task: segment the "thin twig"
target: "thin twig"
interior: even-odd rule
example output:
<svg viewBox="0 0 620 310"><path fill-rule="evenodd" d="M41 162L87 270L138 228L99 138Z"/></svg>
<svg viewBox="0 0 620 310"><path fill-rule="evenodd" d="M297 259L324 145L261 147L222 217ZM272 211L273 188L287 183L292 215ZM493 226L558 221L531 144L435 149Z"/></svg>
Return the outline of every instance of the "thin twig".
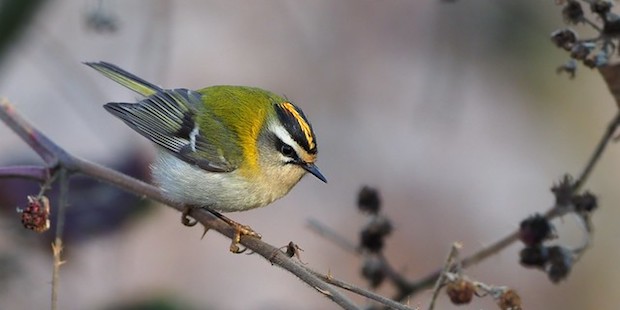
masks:
<svg viewBox="0 0 620 310"><path fill-rule="evenodd" d="M56 222L55 239L52 244L53 258L53 271L52 278L51 301L51 309L54 310L58 309L58 296L59 286L60 266L65 263L62 259L63 243L62 238L64 227L65 212L68 205L68 201L69 177L65 169L61 168L59 172L59 178L60 186L58 208Z"/></svg>
<svg viewBox="0 0 620 310"><path fill-rule="evenodd" d="M387 277L391 280L394 285L400 290L410 287L411 285L410 281L403 275L399 272L395 270L384 255L381 252L376 254L376 256L379 260Z"/></svg>
<svg viewBox="0 0 620 310"><path fill-rule="evenodd" d="M319 235L331 241L335 244L339 246L343 249L351 253L356 254L361 254L362 252L360 248L346 238L336 232L332 229L321 222L315 219L308 219L307 224L310 229Z"/></svg>
<svg viewBox="0 0 620 310"><path fill-rule="evenodd" d="M48 139L43 136L36 137L35 134L36 130L25 120L18 115L14 107L3 97L0 101L0 119L37 153L48 165L53 166L57 163L57 154L66 153L58 147Z"/></svg>
<svg viewBox="0 0 620 310"><path fill-rule="evenodd" d="M9 167L0 167L0 179L7 178L15 178L26 179L40 182L44 182L49 176L49 173L47 168L39 166L13 166Z"/></svg>
<svg viewBox="0 0 620 310"><path fill-rule="evenodd" d="M337 279L330 275L324 275L310 269L306 269L310 272L324 281L333 285L344 289L375 301L386 306L394 309L405 310L413 310L413 309L401 303L397 302L385 297L365 289L356 286L346 282Z"/></svg>
<svg viewBox="0 0 620 310"><path fill-rule="evenodd" d="M585 17L583 17L582 21L587 24L589 25L593 28L599 33L601 33L603 30L599 25L595 23L591 20Z"/></svg>
<svg viewBox="0 0 620 310"><path fill-rule="evenodd" d="M574 187L575 192L579 191L583 185L587 180L590 174L606 148L606 147L612 139L615 132L620 124L620 111L618 111L616 115L609 124L607 128L600 140L595 150L592 154L586 166L581 174L576 181Z"/></svg>
<svg viewBox="0 0 620 310"><path fill-rule="evenodd" d="M450 270L454 264L455 260L458 260L458 251L462 246L456 242L452 244L452 245L449 253L445 261L442 271L435 284L431 300L429 304L429 310L433 310L435 306L435 303L439 294L440 290L443 286L444 282L445 274L450 271Z"/></svg>

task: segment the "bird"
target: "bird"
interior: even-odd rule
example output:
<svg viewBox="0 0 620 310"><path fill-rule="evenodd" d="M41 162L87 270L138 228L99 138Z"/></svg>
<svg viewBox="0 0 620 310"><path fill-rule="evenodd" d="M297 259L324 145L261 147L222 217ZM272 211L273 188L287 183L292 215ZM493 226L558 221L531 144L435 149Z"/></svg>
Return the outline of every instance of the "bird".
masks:
<svg viewBox="0 0 620 310"><path fill-rule="evenodd" d="M154 182L168 199L185 206L182 216L182 223L188 226L196 225L188 217L193 208L204 208L236 229L230 251L240 252L238 244L242 235L261 237L249 227L238 223L224 216L219 212L230 212L243 211L265 206L284 196L308 173L327 183L326 179L315 164L318 154L316 137L311 124L301 109L286 98L264 89L246 86L222 85L209 86L196 90L182 88L164 89L106 61L84 63L115 82L143 96L141 100L134 102L110 102L103 105L106 110L121 120L132 129L155 144L158 148L157 157L151 165L151 171Z"/></svg>

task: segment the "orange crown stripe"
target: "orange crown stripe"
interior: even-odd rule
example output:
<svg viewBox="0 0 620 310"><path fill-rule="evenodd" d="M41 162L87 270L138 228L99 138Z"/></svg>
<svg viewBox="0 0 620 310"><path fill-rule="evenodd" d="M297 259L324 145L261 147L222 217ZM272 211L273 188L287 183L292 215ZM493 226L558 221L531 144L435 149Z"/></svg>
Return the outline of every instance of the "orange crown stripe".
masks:
<svg viewBox="0 0 620 310"><path fill-rule="evenodd" d="M291 103L287 102L284 102L280 104L282 107L292 114L299 124L308 142L310 149L313 149L315 146L310 126Z"/></svg>

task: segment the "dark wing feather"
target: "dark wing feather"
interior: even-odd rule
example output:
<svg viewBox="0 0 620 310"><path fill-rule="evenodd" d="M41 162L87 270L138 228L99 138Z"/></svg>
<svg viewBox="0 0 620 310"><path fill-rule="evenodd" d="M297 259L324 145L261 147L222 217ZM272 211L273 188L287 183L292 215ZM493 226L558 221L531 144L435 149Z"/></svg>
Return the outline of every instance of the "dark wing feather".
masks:
<svg viewBox="0 0 620 310"><path fill-rule="evenodd" d="M208 171L215 172L229 172L237 169L236 165L226 159L221 147L205 139L196 122L196 115L201 104L201 94L187 89L176 89L159 91L137 103L120 103L112 102L104 105L105 109L122 120L133 129L161 147L169 151L180 159Z"/></svg>

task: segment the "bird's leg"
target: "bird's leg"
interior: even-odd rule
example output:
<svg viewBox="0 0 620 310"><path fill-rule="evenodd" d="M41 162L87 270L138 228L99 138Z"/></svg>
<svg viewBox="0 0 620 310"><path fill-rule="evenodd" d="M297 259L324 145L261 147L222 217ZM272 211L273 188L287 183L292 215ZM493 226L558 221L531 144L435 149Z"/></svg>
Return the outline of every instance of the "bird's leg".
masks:
<svg viewBox="0 0 620 310"><path fill-rule="evenodd" d="M185 206L182 212L181 221L183 225L190 227L195 226L197 223L196 219L192 221L189 217L189 214L192 208L192 206Z"/></svg>
<svg viewBox="0 0 620 310"><path fill-rule="evenodd" d="M230 246L230 251L237 254L245 252L248 249L240 249L239 245L241 236L249 236L261 239L262 236L251 228L249 226L241 224L225 216L218 212L211 210L207 210L230 226L235 229L235 233L232 239L232 242Z"/></svg>

